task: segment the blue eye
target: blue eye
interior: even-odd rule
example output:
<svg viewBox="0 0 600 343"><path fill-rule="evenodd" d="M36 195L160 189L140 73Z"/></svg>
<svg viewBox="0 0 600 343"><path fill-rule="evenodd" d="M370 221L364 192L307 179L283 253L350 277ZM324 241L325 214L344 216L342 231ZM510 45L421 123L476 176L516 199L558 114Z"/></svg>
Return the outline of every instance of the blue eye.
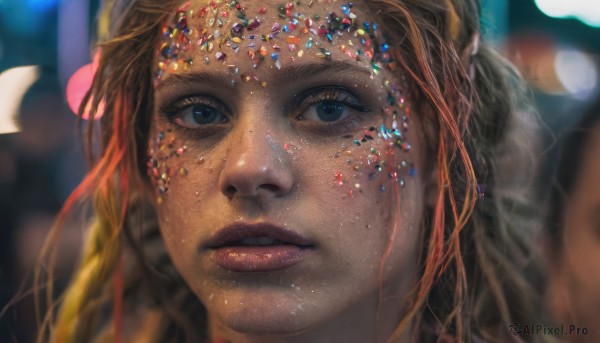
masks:
<svg viewBox="0 0 600 343"><path fill-rule="evenodd" d="M205 125L213 123L218 119L221 114L218 110L210 106L206 105L196 105L191 107L192 117L195 123L201 125Z"/></svg>
<svg viewBox="0 0 600 343"><path fill-rule="evenodd" d="M338 120L343 116L346 109L346 105L336 101L322 101L316 105L317 115L322 121L330 122Z"/></svg>
<svg viewBox="0 0 600 343"><path fill-rule="evenodd" d="M175 103L171 104L160 110L171 120L181 126L194 129L213 125L228 123L227 110L216 101L210 98L196 96L183 99Z"/></svg>
<svg viewBox="0 0 600 343"><path fill-rule="evenodd" d="M291 108L298 108L298 114L295 118L302 122L305 127L312 127L313 130L325 129L328 133L333 131L335 125L342 125L342 130L346 130L349 125L357 121L354 119L367 118L359 114L371 112L373 110L361 100L343 87L335 86L324 86L311 89L304 93L296 97L295 102Z"/></svg>

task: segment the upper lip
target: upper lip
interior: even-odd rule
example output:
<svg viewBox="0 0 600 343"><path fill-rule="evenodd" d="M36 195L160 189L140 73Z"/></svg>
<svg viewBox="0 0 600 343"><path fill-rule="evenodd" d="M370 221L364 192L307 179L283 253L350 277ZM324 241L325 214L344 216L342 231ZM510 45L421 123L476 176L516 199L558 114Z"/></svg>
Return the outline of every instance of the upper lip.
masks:
<svg viewBox="0 0 600 343"><path fill-rule="evenodd" d="M253 223L244 223L240 222L226 226L221 229L206 243L205 247L210 248L217 248L245 238L262 237L269 237L283 242L289 244L305 247L313 246L312 242L306 238L295 232L277 225L265 222Z"/></svg>

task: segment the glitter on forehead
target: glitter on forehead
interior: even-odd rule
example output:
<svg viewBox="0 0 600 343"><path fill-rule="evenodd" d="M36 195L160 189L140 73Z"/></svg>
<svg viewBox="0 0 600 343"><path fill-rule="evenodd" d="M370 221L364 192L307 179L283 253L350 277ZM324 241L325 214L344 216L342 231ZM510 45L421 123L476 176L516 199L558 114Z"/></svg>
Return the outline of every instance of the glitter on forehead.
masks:
<svg viewBox="0 0 600 343"><path fill-rule="evenodd" d="M206 6L194 10L188 1L178 8L174 17L163 29L163 35L158 52L159 59L154 79L156 87L166 72L179 72L189 70L199 52L204 53L201 59L206 64L213 62L225 62L229 54L238 54L245 49L254 69L259 68L267 56L271 56L272 65L279 69L294 58L283 60L278 55L282 45L289 51L294 53L301 47L311 50L316 44L318 48L312 55L331 61L335 51L340 50L343 54L360 61L366 60L370 65L374 74L378 75L384 66L393 71L396 67L389 53L390 47L387 43L376 43L379 39L378 24L367 21L359 21L351 3L342 3L339 11L329 12L322 16L308 16L301 10L312 7L314 1L307 4L288 2L277 7L278 17L267 17L267 8L260 8L255 16L247 14L243 6L237 1L213 0ZM295 56L299 57L306 56L304 50L299 50ZM357 39L361 44L355 45L351 39Z"/></svg>
<svg viewBox="0 0 600 343"><path fill-rule="evenodd" d="M356 159L348 160L349 172L339 170L334 173L335 185L352 188L346 191L349 196L362 191L361 183L348 180L353 174L356 178L364 176L365 180L381 182L378 176L383 175L403 187L407 181L402 177L416 175L414 166L408 162L395 163L396 151L407 153L411 152L411 146L406 137L410 121L410 107L405 97L406 83L397 71L398 67L393 58L394 47L382 37L377 23L359 17L352 3L341 3L330 10L319 14L307 15L306 11L318 2L287 2L272 8L262 7L252 12L246 10L239 1L212 0L204 7L193 8L189 1L178 8L172 20L164 26L162 39L157 53L158 59L154 81L156 87L166 73L180 73L190 69L196 63L224 65L234 85L240 80L245 83L253 83L261 87L267 87L268 83L262 79L260 71L265 65L279 71L286 64L305 56L314 56L328 61L342 57L348 57L370 68L373 77L381 77L382 86L386 91L385 105L381 110L382 124L376 127L367 127L352 137L349 145L354 149L367 148L363 163ZM251 68L241 71L230 57L236 55L249 59ZM340 156L351 152L349 148L344 148ZM379 190L385 191L386 187L382 182Z"/></svg>

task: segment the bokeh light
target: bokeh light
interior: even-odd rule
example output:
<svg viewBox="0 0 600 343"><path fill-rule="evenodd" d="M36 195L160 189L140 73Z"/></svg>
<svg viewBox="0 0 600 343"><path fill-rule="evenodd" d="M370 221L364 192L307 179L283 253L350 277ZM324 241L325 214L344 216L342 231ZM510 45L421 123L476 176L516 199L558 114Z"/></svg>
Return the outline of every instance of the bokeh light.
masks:
<svg viewBox="0 0 600 343"><path fill-rule="evenodd" d="M39 77L40 71L38 66L23 66L9 69L0 74L0 134L6 133L19 132L18 116L23 98L29 89Z"/></svg>
<svg viewBox="0 0 600 343"><path fill-rule="evenodd" d="M584 100L593 95L597 84L598 75L596 66L593 61L588 55L576 50L563 50L557 52L555 57L554 64L556 75L566 91L572 96L578 99Z"/></svg>
<svg viewBox="0 0 600 343"><path fill-rule="evenodd" d="M545 14L554 18L575 18L590 26L596 27L600 27L600 1L596 0L535 0L537 7Z"/></svg>
<svg viewBox="0 0 600 343"><path fill-rule="evenodd" d="M84 97L91 87L94 75L98 67L99 57L99 52L97 52L94 57L92 64L87 64L78 69L70 78L67 84L66 91L66 96L68 104L73 113L77 114ZM91 110L91 105L92 101L89 101L82 116L83 119L89 119ZM96 120L102 117L104 108L104 104L102 101L94 118Z"/></svg>
<svg viewBox="0 0 600 343"><path fill-rule="evenodd" d="M0 4L0 8L2 20L0 22L0 30L4 30L7 34L16 35L22 37L34 37L40 34L48 27L52 13L51 9L53 9L58 2L55 0L20 0L18 1L6 1Z"/></svg>
<svg viewBox="0 0 600 343"><path fill-rule="evenodd" d="M62 0L28 0L24 2L26 2L28 7L32 10L35 11L47 11L57 6L61 1Z"/></svg>

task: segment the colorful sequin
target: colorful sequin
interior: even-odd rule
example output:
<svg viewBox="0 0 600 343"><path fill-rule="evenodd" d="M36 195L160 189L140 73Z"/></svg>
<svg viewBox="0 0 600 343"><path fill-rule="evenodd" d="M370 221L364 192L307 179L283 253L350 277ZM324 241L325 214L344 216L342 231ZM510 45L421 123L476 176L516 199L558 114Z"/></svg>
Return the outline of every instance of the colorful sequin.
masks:
<svg viewBox="0 0 600 343"><path fill-rule="evenodd" d="M383 122L379 127L364 128L359 135L352 138L350 146L357 148L366 145L370 148L369 153L361 159L348 159L349 171L336 171L333 180L336 187L348 187L347 195L352 196L357 192L361 192L360 180L381 182L379 175L384 175L401 186L405 185L405 176L415 177L414 167L403 160L399 165L393 162L398 159L397 152L407 153L411 152L411 144L405 139L410 123L410 107L406 102L405 91L407 87L397 73L397 65L392 56L393 49L382 37L377 23L360 19L354 10L352 3L341 3L338 10L310 16L303 13L303 8L312 8L316 2L289 2L272 9L261 7L254 13L248 13L239 1L212 0L204 7L194 8L189 1L177 9L174 18L162 29L162 37L157 53L158 58L154 80L156 88L167 73L181 73L187 71L196 63L211 64L218 63L226 65L234 86L240 80L245 83L254 83L261 87L267 87L268 83L260 77L260 69L268 65L279 70L296 59L311 55L328 61L345 55L360 63L369 66L373 77L382 76L382 71L387 70L391 78L382 78L382 85L388 94L385 105L381 111ZM187 170L170 162L183 152L157 138L154 150L150 151L149 173L160 192L167 192L170 178L175 172L187 176ZM228 62L229 56L244 54L253 68L240 71L239 67ZM378 187L383 193L386 188L383 183ZM344 147L339 155L352 150ZM353 175L356 181L350 181L347 175Z"/></svg>

